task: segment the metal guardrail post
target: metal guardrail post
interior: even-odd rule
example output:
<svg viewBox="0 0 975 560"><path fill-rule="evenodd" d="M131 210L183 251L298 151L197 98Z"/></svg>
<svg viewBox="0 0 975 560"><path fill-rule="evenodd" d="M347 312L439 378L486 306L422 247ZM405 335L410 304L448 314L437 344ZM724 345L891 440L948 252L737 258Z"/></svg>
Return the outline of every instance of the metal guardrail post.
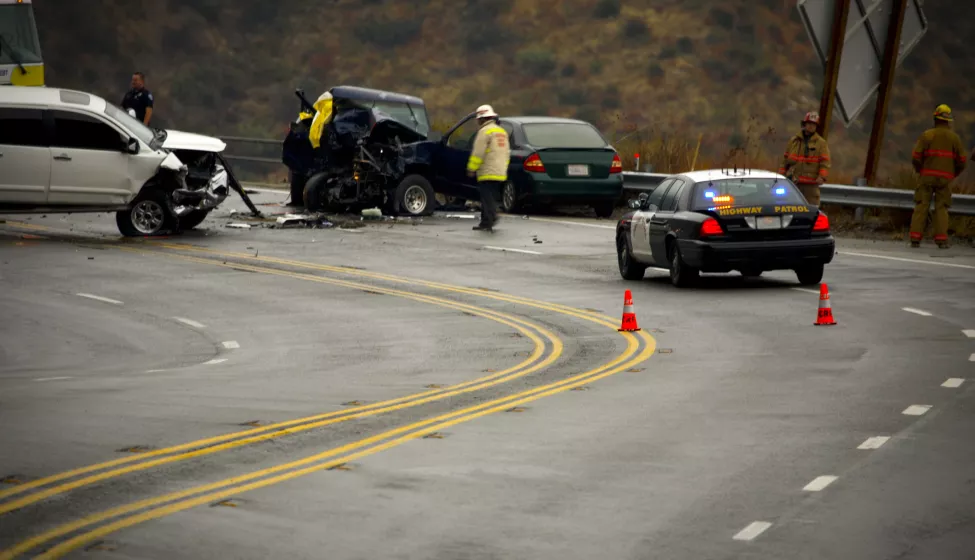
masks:
<svg viewBox="0 0 975 560"><path fill-rule="evenodd" d="M864 207L860 206L855 208L854 215L854 221L857 223L863 223L865 216L865 212ZM855 186L860 187L867 187L866 179L861 177L855 178Z"/></svg>

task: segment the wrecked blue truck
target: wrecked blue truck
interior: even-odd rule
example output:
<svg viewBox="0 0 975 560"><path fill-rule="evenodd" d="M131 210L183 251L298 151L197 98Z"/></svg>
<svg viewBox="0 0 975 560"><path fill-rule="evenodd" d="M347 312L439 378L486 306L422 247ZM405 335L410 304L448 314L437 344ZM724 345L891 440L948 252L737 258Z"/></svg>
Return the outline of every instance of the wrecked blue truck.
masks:
<svg viewBox="0 0 975 560"><path fill-rule="evenodd" d="M312 143L314 117L318 111L300 90L296 91L302 106L300 115L292 124L283 144L282 161L289 169L292 205L303 205L307 211L341 212L376 207L391 215L421 216L431 214L440 204L478 198L475 185L466 174L466 165L470 152L468 142L449 143L450 134L443 136L431 130L429 118L423 99L403 94L350 86L342 86L329 89L331 117L317 135L318 147ZM450 132L473 120L473 112L460 121Z"/></svg>

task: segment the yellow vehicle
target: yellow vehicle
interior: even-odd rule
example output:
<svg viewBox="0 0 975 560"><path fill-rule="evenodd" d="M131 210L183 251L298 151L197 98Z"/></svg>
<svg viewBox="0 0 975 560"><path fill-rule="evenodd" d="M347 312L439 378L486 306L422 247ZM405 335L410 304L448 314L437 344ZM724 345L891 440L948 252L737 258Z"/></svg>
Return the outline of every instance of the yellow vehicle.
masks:
<svg viewBox="0 0 975 560"><path fill-rule="evenodd" d="M0 0L0 85L31 86L44 86L44 66L41 54L40 44L33 11L32 0Z"/></svg>

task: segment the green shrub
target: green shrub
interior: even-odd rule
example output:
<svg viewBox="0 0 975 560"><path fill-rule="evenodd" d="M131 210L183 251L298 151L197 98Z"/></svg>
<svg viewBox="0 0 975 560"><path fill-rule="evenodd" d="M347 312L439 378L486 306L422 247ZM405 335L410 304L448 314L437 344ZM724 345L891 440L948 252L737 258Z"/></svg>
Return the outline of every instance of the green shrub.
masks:
<svg viewBox="0 0 975 560"><path fill-rule="evenodd" d="M650 37L650 32L649 28L644 20L635 18L628 18L623 25L623 36L627 39L646 39Z"/></svg>
<svg viewBox="0 0 975 560"><path fill-rule="evenodd" d="M589 69L590 74L595 75L601 75L604 66L601 60L595 59L590 62Z"/></svg>
<svg viewBox="0 0 975 560"><path fill-rule="evenodd" d="M556 67L556 61L554 55L550 49L540 47L530 47L520 50L516 55L516 62L521 69L527 73L535 75L546 76L552 73Z"/></svg>
<svg viewBox="0 0 975 560"><path fill-rule="evenodd" d="M611 19L619 16L621 9L621 4L620 0L600 0L594 8L593 17L597 19Z"/></svg>
<svg viewBox="0 0 975 560"><path fill-rule="evenodd" d="M570 63L562 67L561 74L564 77L570 77L575 76L577 72L577 68L574 63Z"/></svg>
<svg viewBox="0 0 975 560"><path fill-rule="evenodd" d="M693 42L691 38L685 36L678 39L676 46L677 50L682 54L691 54L694 50L694 46Z"/></svg>
<svg viewBox="0 0 975 560"><path fill-rule="evenodd" d="M734 25L734 19L733 14L723 9L715 7L709 11L709 18L711 22L727 30L733 29Z"/></svg>
<svg viewBox="0 0 975 560"><path fill-rule="evenodd" d="M661 50L658 56L658 59L663 60L669 60L675 58L677 55L677 49L673 46L668 45Z"/></svg>
<svg viewBox="0 0 975 560"><path fill-rule="evenodd" d="M665 74L665 70L661 66L661 65L653 61L648 68L648 75L654 79L663 77Z"/></svg>
<svg viewBox="0 0 975 560"><path fill-rule="evenodd" d="M422 25L422 20L403 21L386 19L359 21L353 27L353 33L356 38L363 42L383 48L393 48L407 44L416 38L420 33Z"/></svg>
<svg viewBox="0 0 975 560"><path fill-rule="evenodd" d="M560 104L567 105L580 105L586 103L587 99L587 94L585 90L577 88L565 88L558 91L558 100Z"/></svg>

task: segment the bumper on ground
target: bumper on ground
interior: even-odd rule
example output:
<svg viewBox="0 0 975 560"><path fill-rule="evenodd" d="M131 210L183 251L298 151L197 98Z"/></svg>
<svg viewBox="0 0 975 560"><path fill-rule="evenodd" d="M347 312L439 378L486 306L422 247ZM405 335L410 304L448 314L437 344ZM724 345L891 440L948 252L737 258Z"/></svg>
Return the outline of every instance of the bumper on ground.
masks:
<svg viewBox="0 0 975 560"><path fill-rule="evenodd" d="M830 263L835 253L835 241L831 236L809 239L754 242L712 242L696 240L678 240L683 260L687 264L704 272L727 272L744 269L775 270L793 270L805 266Z"/></svg>

